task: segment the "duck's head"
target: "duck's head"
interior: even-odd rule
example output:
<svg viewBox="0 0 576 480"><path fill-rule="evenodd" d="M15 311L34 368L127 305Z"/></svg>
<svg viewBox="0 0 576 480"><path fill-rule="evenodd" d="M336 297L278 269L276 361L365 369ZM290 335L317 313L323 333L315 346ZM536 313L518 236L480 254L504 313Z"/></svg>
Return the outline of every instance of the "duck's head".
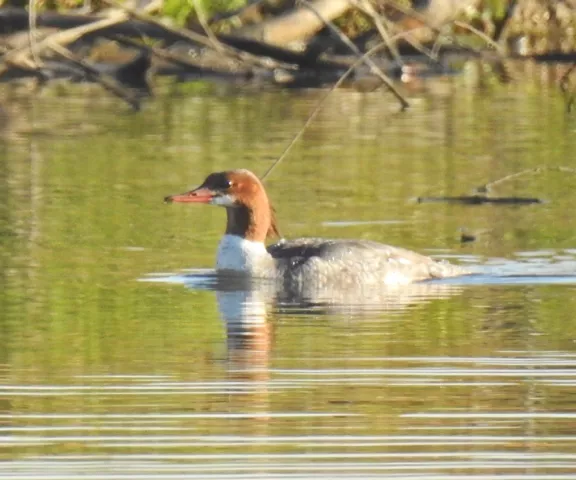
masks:
<svg viewBox="0 0 576 480"><path fill-rule="evenodd" d="M267 236L279 236L274 213L263 185L256 175L248 170L240 169L213 173L209 175L200 186L185 193L165 197L165 203L199 203L215 205L225 207L227 211L227 234L238 235L251 240L264 241Z"/></svg>

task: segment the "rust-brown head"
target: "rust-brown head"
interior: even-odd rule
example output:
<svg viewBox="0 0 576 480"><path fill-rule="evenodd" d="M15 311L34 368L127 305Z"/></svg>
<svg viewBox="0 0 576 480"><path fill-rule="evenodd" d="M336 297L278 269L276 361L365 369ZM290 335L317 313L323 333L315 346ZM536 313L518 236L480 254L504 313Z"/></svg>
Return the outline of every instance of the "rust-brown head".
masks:
<svg viewBox="0 0 576 480"><path fill-rule="evenodd" d="M210 174L199 187L183 194L168 196L163 200L168 203L174 202L181 203L199 203L215 205L225 207L227 212L227 223L226 234L237 235L253 241L262 241L271 236L279 236L273 209L270 204L264 187L256 175L248 170L242 169L214 173Z"/></svg>

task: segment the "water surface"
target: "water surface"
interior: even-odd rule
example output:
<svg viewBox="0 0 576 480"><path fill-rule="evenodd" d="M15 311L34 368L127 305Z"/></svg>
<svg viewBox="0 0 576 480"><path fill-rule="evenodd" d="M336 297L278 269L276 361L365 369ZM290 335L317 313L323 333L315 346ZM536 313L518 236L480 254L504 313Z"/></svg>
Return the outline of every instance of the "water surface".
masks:
<svg viewBox="0 0 576 480"><path fill-rule="evenodd" d="M411 94L413 109L400 115L388 94L337 90L303 138L267 182L284 235L364 238L398 245L469 266L481 273L466 280L432 283L389 292L377 302L278 304L256 291L215 287L199 269L211 269L224 222L222 210L203 206L164 205L161 198L198 184L211 171L242 167L263 173L301 126L324 92L259 92L203 85L163 93L134 115L92 89L46 90L34 98L13 93L3 100L7 118L0 142L0 339L0 434L2 479L287 478L518 479L569 479L576 472L576 280L576 231L573 210L575 175L552 171L524 177L498 187L498 195L538 196L547 203L530 206L470 206L415 203L418 196L467 194L475 187L513 172L543 166L569 165L576 149L576 117L566 113L564 99L551 88L532 84L474 85L467 78L433 79ZM476 243L459 244L460 227L479 233Z"/></svg>

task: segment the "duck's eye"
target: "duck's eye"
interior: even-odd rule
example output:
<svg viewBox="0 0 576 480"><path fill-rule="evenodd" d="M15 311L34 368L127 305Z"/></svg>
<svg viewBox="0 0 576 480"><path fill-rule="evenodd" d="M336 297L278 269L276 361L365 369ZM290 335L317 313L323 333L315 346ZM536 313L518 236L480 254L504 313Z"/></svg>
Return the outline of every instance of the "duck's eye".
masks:
<svg viewBox="0 0 576 480"><path fill-rule="evenodd" d="M206 180L205 184L214 190L218 190L223 191L227 190L233 186L233 182L224 175L222 174L212 174Z"/></svg>
<svg viewBox="0 0 576 480"><path fill-rule="evenodd" d="M232 181L227 179L228 178L222 178L218 183L218 189L221 190L227 190L233 186L233 182Z"/></svg>

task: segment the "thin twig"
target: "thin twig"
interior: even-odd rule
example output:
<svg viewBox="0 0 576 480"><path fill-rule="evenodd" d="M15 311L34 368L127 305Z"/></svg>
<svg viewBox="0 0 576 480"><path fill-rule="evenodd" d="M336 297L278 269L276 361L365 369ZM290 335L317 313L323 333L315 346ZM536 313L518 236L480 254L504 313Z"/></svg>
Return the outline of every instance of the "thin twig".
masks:
<svg viewBox="0 0 576 480"><path fill-rule="evenodd" d="M563 74L560 80L560 86L561 90L563 93L567 93L569 85L568 83L568 79L572 73L576 70L576 63L575 63Z"/></svg>
<svg viewBox="0 0 576 480"><path fill-rule="evenodd" d="M485 194L490 192L491 188L497 185L508 181L515 178L529 174L534 174L552 170L576 174L576 169L570 167L560 166L542 166L531 169L524 170L516 173L510 174L481 186L475 189L476 192Z"/></svg>
<svg viewBox="0 0 576 480"><path fill-rule="evenodd" d="M435 62L438 62L438 56L436 52L432 50L427 48L423 45L416 39L410 37L409 33L420 30L423 27L416 27L411 29L406 30L395 33L392 38L396 37L399 35L403 35L404 41L413 47L417 51L418 51Z"/></svg>
<svg viewBox="0 0 576 480"><path fill-rule="evenodd" d="M31 55L35 65L33 67L38 68L43 64L38 56L36 51L34 48L37 38L37 21L36 0L29 0L29 10L28 14L29 18L29 24L28 37Z"/></svg>
<svg viewBox="0 0 576 480"><path fill-rule="evenodd" d="M307 0L301 0L304 5L317 15L324 24L328 26L332 32L336 34L344 44L350 48L358 57L362 58L364 64L365 62L373 73L377 75L384 83L392 94L397 98L401 105L401 109L403 110L407 109L410 105L407 101L394 86L392 80L386 75L382 71L369 57L364 57L360 51L349 38L342 33L334 23L323 17L311 3Z"/></svg>
<svg viewBox="0 0 576 480"><path fill-rule="evenodd" d="M276 166L282 162L294 145L301 137L305 131L315 118L323 105L327 99L336 89L340 87L353 71L368 58L381 50L389 46L385 43L380 43L365 53L354 63L348 69L330 89L326 92L308 118L297 134L296 134L280 156L265 172L260 179L263 181L267 178L276 167ZM401 32L390 38L393 42L404 36L408 32Z"/></svg>
<svg viewBox="0 0 576 480"><path fill-rule="evenodd" d="M213 48L223 54L226 54L224 46L213 33L208 24L205 13L201 4L199 0L192 0L197 16L198 20L204 31L207 37L209 38L213 45Z"/></svg>
<svg viewBox="0 0 576 480"><path fill-rule="evenodd" d="M441 48L442 48L444 39L450 37L444 32L449 28L446 24L436 31L436 36L432 45L431 49L432 55L438 59Z"/></svg>
<svg viewBox="0 0 576 480"><path fill-rule="evenodd" d="M370 3L366 0L353 0L357 2L361 2L359 8L372 18L380 34L388 45L391 52L399 64L403 66L403 60L396 46L396 40L399 33L412 32L419 29L418 27L410 30L404 30L399 32L395 25L384 17L384 20L381 19ZM438 62L438 57L436 53L426 48L419 42L408 35L405 35L401 38L415 49L435 62ZM396 33L391 36L388 33L387 29Z"/></svg>
<svg viewBox="0 0 576 480"><path fill-rule="evenodd" d="M374 47L364 54L352 65L348 69L328 91L324 95L318 103L304 124L284 150L280 156L265 172L260 179L264 181L271 173L284 159L288 154L294 145L302 136L308 127L316 117L327 99L334 91L342 85L342 84L358 66L366 61L370 56L387 47L387 44L382 43Z"/></svg>
<svg viewBox="0 0 576 480"><path fill-rule="evenodd" d="M497 43L491 38L487 35L482 32L471 25L465 22L457 21L457 20L452 23L457 27L465 29L482 39L485 43L493 47L500 55L504 54L502 46Z"/></svg>
<svg viewBox="0 0 576 480"><path fill-rule="evenodd" d="M566 106L566 111L571 113L575 100L575 94L570 92L569 91L569 78L572 73L576 70L576 64L573 64L561 78L559 85L560 85L560 89L564 95L567 99Z"/></svg>
<svg viewBox="0 0 576 480"><path fill-rule="evenodd" d="M371 18L379 33L383 40L387 45L390 52L399 65L403 65L403 60L394 42L392 41L387 29L384 25L382 20L372 6L367 0L354 0L353 4L359 9Z"/></svg>
<svg viewBox="0 0 576 480"><path fill-rule="evenodd" d="M418 31L428 28L424 26L412 27L414 28L400 30L396 29L395 33L391 38L392 41L397 41L400 39L402 39L418 51L435 62L438 62L438 56L436 52L423 46L419 41L411 37L411 34Z"/></svg>
<svg viewBox="0 0 576 480"><path fill-rule="evenodd" d="M416 20L429 29L439 37L446 37L446 34L439 28L433 25L421 14L412 8L411 8L392 0L387 0L386 5L393 8L399 12ZM452 36L450 40L453 44L468 51L475 53L479 53L479 50L472 47L461 42L456 38Z"/></svg>
<svg viewBox="0 0 576 480"><path fill-rule="evenodd" d="M517 6L517 0L510 0L508 3L505 14L501 21L496 25L496 27L493 38L494 42L499 43L503 36L508 25L510 20L512 17Z"/></svg>

